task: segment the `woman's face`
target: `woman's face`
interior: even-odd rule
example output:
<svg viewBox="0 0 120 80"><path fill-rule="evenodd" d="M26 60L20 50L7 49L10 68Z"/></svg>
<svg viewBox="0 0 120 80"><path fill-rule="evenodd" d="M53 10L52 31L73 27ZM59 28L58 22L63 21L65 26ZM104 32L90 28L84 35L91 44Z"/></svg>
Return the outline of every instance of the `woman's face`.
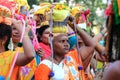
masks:
<svg viewBox="0 0 120 80"><path fill-rule="evenodd" d="M48 28L45 30L44 31L41 37L40 37L42 42L46 44L49 44L49 40L50 28Z"/></svg>
<svg viewBox="0 0 120 80"><path fill-rule="evenodd" d="M35 21L36 21L36 27L40 26L38 27L40 27L41 20L40 19L38 15L34 15L32 20Z"/></svg>
<svg viewBox="0 0 120 80"><path fill-rule="evenodd" d="M68 39L67 35L63 34L60 35L56 37L55 38L53 41L53 48L55 53L59 55L64 55L69 52L69 48L70 48L68 41Z"/></svg>
<svg viewBox="0 0 120 80"><path fill-rule="evenodd" d="M12 36L13 42L17 43L18 42L19 42L21 36L20 36L19 32L16 28L15 25L12 25Z"/></svg>

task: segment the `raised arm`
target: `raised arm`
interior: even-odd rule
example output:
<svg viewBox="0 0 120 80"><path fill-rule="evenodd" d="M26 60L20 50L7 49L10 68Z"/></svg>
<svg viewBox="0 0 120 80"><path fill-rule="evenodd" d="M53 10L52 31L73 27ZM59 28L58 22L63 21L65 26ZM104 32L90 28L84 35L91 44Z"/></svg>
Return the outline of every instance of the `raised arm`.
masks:
<svg viewBox="0 0 120 80"><path fill-rule="evenodd" d="M80 50L80 54L83 62L84 68L88 68L87 67L91 59L94 52L95 46L95 44L93 40L86 32L82 30L78 27L77 28L77 32L84 42L85 46L81 47ZM86 62L87 62L87 63L86 64Z"/></svg>
<svg viewBox="0 0 120 80"><path fill-rule="evenodd" d="M73 22L71 19L70 23L68 20L68 23L73 30L76 28L74 27L76 27L77 31L77 34L81 37L84 42L85 46L82 46L80 49L80 54L83 62L84 68L85 70L88 65L91 59L94 52L95 46L96 46L92 38L84 31L78 27L77 27L74 25L73 26ZM87 63L86 64L86 62L87 62Z"/></svg>
<svg viewBox="0 0 120 80"><path fill-rule="evenodd" d="M96 48L95 46L96 52L97 50L99 54L100 53L101 54L105 49L105 47L99 44L99 41L103 38L107 31L107 29L105 27L101 32L94 36L93 39L96 44Z"/></svg>
<svg viewBox="0 0 120 80"><path fill-rule="evenodd" d="M34 59L35 53L32 43L27 33L27 32L26 30L22 41L23 45L23 48L24 52L19 54L17 58L16 64L20 66L26 65L27 64L32 60ZM20 21L15 20L17 19L13 19L13 24L19 32L21 35L22 33L22 28L23 30L22 22Z"/></svg>

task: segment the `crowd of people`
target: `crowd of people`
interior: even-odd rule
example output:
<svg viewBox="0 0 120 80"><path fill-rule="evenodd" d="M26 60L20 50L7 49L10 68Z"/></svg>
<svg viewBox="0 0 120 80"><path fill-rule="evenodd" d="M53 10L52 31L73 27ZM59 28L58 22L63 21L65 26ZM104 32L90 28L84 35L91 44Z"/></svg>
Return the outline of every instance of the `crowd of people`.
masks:
<svg viewBox="0 0 120 80"><path fill-rule="evenodd" d="M119 23L120 15L120 0L113 0L109 6L106 11L107 15L108 15L106 20L104 29L101 30L97 35L93 35L90 29L89 31L90 25L88 19L90 13L90 9L83 9L84 7L80 4L70 9L70 7L62 3L52 3L54 4L46 3L41 3L39 6L41 7L36 11L30 11L27 2L21 1L14 1L4 0L0 2L0 80L120 80L120 75L119 77L120 72L119 68L120 62L119 63L120 57L120 21ZM96 64L98 61L103 64L101 68L97 68Z"/></svg>

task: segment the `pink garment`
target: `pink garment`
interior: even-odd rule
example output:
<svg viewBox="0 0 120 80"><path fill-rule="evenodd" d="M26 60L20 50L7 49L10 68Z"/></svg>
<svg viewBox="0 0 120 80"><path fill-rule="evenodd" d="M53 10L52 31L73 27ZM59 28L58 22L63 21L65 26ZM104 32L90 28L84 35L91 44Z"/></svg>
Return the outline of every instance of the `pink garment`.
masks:
<svg viewBox="0 0 120 80"><path fill-rule="evenodd" d="M42 48L44 52L44 58L48 58L51 54L51 51L50 46L43 43L39 43L40 48ZM35 51L36 50L37 52L38 47L36 43L34 46Z"/></svg>

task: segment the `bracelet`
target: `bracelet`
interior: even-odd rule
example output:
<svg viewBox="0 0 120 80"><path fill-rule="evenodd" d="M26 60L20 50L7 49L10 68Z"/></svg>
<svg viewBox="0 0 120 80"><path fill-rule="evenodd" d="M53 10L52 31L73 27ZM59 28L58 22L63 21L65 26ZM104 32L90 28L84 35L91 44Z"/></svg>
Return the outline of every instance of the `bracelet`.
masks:
<svg viewBox="0 0 120 80"><path fill-rule="evenodd" d="M51 33L50 32L49 37L53 37L53 34Z"/></svg>
<svg viewBox="0 0 120 80"><path fill-rule="evenodd" d="M104 33L102 32L99 33L103 36L104 36Z"/></svg>
<svg viewBox="0 0 120 80"><path fill-rule="evenodd" d="M76 33L74 32L70 32L72 33L68 33L68 36L70 36Z"/></svg>
<svg viewBox="0 0 120 80"><path fill-rule="evenodd" d="M17 45L18 47L22 47L24 45L20 42L18 42Z"/></svg>

